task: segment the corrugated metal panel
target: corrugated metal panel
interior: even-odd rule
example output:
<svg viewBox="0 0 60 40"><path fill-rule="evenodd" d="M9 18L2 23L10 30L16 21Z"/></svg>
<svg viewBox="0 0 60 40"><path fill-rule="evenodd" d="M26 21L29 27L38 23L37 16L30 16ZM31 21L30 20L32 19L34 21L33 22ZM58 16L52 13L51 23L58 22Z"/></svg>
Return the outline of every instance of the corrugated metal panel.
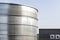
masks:
<svg viewBox="0 0 60 40"><path fill-rule="evenodd" d="M35 8L27 6L17 4L13 4L9 3L11 4L7 3L0 3L0 39L3 40L37 40L37 37L35 37L37 34L36 35L37 31L36 33L37 29L36 31L37 27L37 10Z"/></svg>

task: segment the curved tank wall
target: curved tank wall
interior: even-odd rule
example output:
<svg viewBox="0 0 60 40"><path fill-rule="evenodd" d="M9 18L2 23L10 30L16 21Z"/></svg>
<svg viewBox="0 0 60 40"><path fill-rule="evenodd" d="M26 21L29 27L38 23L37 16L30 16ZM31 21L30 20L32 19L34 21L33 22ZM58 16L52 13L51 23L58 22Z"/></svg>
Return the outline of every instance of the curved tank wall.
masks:
<svg viewBox="0 0 60 40"><path fill-rule="evenodd" d="M38 22L37 15L37 9L36 9L32 7L22 5L9 3L0 3L0 36L1 40L37 40L37 33L36 35L37 31L37 20Z"/></svg>

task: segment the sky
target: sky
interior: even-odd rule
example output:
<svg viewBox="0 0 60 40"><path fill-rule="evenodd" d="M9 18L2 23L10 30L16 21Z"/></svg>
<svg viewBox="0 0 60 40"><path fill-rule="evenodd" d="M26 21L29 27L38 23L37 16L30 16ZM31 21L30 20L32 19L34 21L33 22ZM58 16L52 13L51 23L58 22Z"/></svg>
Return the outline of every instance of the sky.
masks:
<svg viewBox="0 0 60 40"><path fill-rule="evenodd" d="M0 2L5 2L12 3L16 3L30 6L34 7L38 9L38 14L37 12L38 16L38 28L42 29L40 28L42 28L46 29L44 28L50 28L48 29L53 28L57 28L55 29L60 28L60 0L0 0Z"/></svg>

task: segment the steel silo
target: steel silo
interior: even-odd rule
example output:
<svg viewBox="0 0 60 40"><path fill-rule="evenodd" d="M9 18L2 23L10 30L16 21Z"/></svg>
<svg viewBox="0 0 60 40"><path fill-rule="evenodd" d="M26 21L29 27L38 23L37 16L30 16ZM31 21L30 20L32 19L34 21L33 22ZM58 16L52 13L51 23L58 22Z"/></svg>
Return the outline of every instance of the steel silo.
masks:
<svg viewBox="0 0 60 40"><path fill-rule="evenodd" d="M38 18L37 20L37 14L38 10L32 7L27 6L18 4L10 3L0 3L0 36L1 40L37 40L37 33L36 35L37 31L37 22Z"/></svg>

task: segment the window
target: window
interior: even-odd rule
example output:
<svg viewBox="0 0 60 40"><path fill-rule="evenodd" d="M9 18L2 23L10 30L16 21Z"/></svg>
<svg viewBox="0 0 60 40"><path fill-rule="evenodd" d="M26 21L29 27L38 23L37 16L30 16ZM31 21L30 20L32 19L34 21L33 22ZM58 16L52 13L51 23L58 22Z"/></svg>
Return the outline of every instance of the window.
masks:
<svg viewBox="0 0 60 40"><path fill-rule="evenodd" d="M60 35L58 33L56 36L56 39L60 39Z"/></svg>
<svg viewBox="0 0 60 40"><path fill-rule="evenodd" d="M54 39L54 34L51 34L50 37L50 39Z"/></svg>
<svg viewBox="0 0 60 40"><path fill-rule="evenodd" d="M4 4L0 4L0 14L7 14L8 10L8 6L10 5Z"/></svg>

